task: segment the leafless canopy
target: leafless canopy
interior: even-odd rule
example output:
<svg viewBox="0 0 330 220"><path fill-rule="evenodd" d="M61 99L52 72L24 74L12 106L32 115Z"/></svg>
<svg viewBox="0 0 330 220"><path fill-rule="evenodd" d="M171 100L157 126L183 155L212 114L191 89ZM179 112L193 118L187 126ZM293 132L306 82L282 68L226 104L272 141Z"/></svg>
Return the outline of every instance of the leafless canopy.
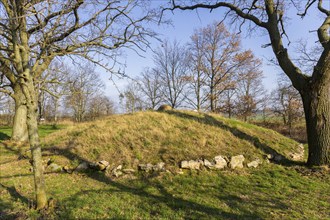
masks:
<svg viewBox="0 0 330 220"><path fill-rule="evenodd" d="M156 35L151 31L146 29L145 24L152 21L155 17L155 13L147 9L145 2L137 0L121 1L111 0L103 1L93 0L89 1L77 0L62 1L58 0L36 1L27 1L29 0L18 1L0 0L0 62L1 86L0 91L9 93L3 80L3 74L9 80L11 84L15 84L20 72L28 65L36 80L56 56L70 56L75 55L88 60L95 64L99 65L108 70L113 71L113 66L119 48L126 47L139 50L145 50L148 45L148 38Z"/></svg>
<svg viewBox="0 0 330 220"><path fill-rule="evenodd" d="M314 71L313 74L305 74L292 62L286 49L283 44L283 38L288 38L285 28L285 19L287 15L287 11L289 7L296 7L298 11L297 15L301 17L305 17L312 6L316 5L317 10L323 15L325 15L324 21L320 27L317 27L317 33L319 41L323 49L320 53L320 58L315 65L315 68L320 68L325 62L330 49L330 36L329 32L330 24L330 11L327 7L328 2L321 0L309 0L305 2L294 0L287 1L283 0L241 0L219 1L207 0L193 1L171 0L171 6L163 9L163 12L167 10L173 11L177 9L185 10L208 9L211 11L218 8L228 9L227 13L225 13L225 17L230 16L233 21L240 20L242 25L247 21L251 26L251 28L260 27L267 31L271 37L271 42L268 46L272 46L279 64L284 71L290 78L294 86L299 90L301 90L303 86L303 82L308 79L308 75L313 75L312 78L320 77L317 71Z"/></svg>

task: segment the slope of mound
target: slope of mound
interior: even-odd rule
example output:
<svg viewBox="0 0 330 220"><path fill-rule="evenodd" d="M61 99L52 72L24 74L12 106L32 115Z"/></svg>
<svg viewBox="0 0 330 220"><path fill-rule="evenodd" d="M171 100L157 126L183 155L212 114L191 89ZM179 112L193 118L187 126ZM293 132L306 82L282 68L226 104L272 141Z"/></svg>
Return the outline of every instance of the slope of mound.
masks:
<svg viewBox="0 0 330 220"><path fill-rule="evenodd" d="M228 119L215 115L192 112L174 111L167 112L141 112L133 114L113 116L99 121L81 124L64 129L48 136L44 141L48 149L59 151L72 161L86 160L89 161L108 160L113 166L119 163L130 167L137 161L144 163L154 163L162 161L169 165L176 165L182 160L203 158L210 159L217 155L231 156L235 155L242 154L249 160L260 158L265 158L265 154L275 154L284 156L284 158L289 158L289 154L297 149L298 143L281 135L276 132L253 125L234 120Z"/></svg>

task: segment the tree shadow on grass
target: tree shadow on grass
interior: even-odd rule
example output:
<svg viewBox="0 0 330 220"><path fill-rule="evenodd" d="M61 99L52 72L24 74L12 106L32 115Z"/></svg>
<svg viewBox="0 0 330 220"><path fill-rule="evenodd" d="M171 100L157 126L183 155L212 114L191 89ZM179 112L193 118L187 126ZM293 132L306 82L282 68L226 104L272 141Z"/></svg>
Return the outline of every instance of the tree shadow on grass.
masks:
<svg viewBox="0 0 330 220"><path fill-rule="evenodd" d="M100 194L104 193L115 197L117 193L119 197L126 193L137 198L137 200L143 204L139 205L137 204L132 208L129 203L122 201L123 206L121 211L117 213L112 213L114 219L125 219L130 218L121 212L126 210L131 213L130 207L132 210L141 212L146 214L142 218L151 218L156 219L165 217L162 208L170 209L176 214L181 213L179 218L190 219L233 219L262 219L256 213L252 213L248 210L240 209L240 214L236 214L222 209L191 201L178 197L174 197L161 183L151 183L147 180L143 180L149 185L152 185L153 187L158 189L158 195L149 193L144 187L136 187L114 181L113 181L99 173L91 176L90 177L101 182L106 183L111 187L111 189L91 190L85 190L75 194L63 201L63 205L66 207L70 206L70 209L62 209L60 216L63 218L76 218L74 211L81 208L79 204L83 203L85 197L93 197L93 194ZM96 203L92 205L103 205Z"/></svg>
<svg viewBox="0 0 330 220"><path fill-rule="evenodd" d="M0 141L7 140L11 139L9 138L11 137L6 134L2 132L0 132Z"/></svg>
<svg viewBox="0 0 330 220"><path fill-rule="evenodd" d="M167 114L173 115L177 117L183 118L196 121L199 123L201 123L212 126L218 127L222 129L230 132L235 136L238 138L245 140L249 142L258 149L262 151L266 154L270 154L276 156L280 156L282 160L276 161L272 161L276 163L287 166L304 165L304 163L302 162L293 161L289 159L284 155L267 145L261 142L258 137L255 137L248 134L234 127L231 127L213 117L213 116L204 113L202 117L198 117L187 113L176 111L166 111Z"/></svg>
<svg viewBox="0 0 330 220"><path fill-rule="evenodd" d="M6 201L0 197L0 219L9 219L7 220L16 219L26 219L29 217L23 212L15 209L14 204ZM31 204L28 198L20 194L14 186L5 186L4 184L0 183L0 190L3 189L7 191L10 195L13 201L18 201L26 205L27 207L30 203Z"/></svg>
<svg viewBox="0 0 330 220"><path fill-rule="evenodd" d="M6 186L1 183L0 182L0 187L4 189L9 193L11 197L16 199L25 204L29 204L29 200L18 192L16 188L14 186L8 187L10 186Z"/></svg>
<svg viewBox="0 0 330 220"><path fill-rule="evenodd" d="M83 198L86 197L90 192L92 198L94 193L106 193L114 196L117 192L119 197L124 193L138 197L138 201L142 201L144 205L139 205L135 208L145 213L149 216L155 216L164 217L162 211L158 207L165 207L171 210L175 213L179 213L188 219L201 219L205 218L212 219L263 219L260 215L252 210L247 209L242 205L240 205L241 199L232 195L225 195L220 199L231 204L231 208L233 211L220 207L216 207L186 199L182 197L171 194L162 182L157 180L151 182L151 178L143 177L134 181L142 181L144 186L132 184L133 183L115 181L108 176L103 172L86 172L84 175L101 183L107 184L111 189L101 189L91 190L87 189L81 192L77 193L62 201L60 207L59 211L61 218L72 218L76 217L74 211L81 208L82 204L86 205ZM62 155L71 160L73 159L89 163L89 161L72 152L72 148L66 148L52 147L47 149L47 151L61 155ZM155 194L150 192L146 186L151 186L159 192ZM220 196L222 193L222 187L218 187L217 192ZM274 205L274 208L281 208L282 204ZM120 212L117 217L115 216L116 219L121 218ZM203 195L202 191L195 196ZM99 204L89 204L96 207ZM128 207L129 203L122 202ZM123 206L121 213L126 210ZM239 213L235 213L238 209Z"/></svg>
<svg viewBox="0 0 330 220"><path fill-rule="evenodd" d="M26 159L30 159L30 157L28 154L29 151L30 153L30 147L29 149L28 143L24 142L18 142L4 141L0 143L0 147L2 145L4 148L5 149L13 153L18 156L17 159L17 160ZM12 160L7 160L9 161L1 162L0 164L4 164L12 162Z"/></svg>

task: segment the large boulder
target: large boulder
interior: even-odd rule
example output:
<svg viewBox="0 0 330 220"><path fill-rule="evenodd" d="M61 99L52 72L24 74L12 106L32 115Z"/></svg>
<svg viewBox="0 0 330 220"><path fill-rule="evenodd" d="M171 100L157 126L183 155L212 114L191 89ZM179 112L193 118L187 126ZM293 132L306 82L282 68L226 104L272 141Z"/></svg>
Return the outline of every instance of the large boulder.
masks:
<svg viewBox="0 0 330 220"><path fill-rule="evenodd" d="M239 168L243 168L243 166L244 168L243 163L245 159L243 155L239 155L231 157L231 159L229 163L229 167L233 169Z"/></svg>
<svg viewBox="0 0 330 220"><path fill-rule="evenodd" d="M225 169L223 168L227 167L227 161L224 156L218 155L220 156L217 156L214 158L215 164L214 163L214 168L219 169Z"/></svg>

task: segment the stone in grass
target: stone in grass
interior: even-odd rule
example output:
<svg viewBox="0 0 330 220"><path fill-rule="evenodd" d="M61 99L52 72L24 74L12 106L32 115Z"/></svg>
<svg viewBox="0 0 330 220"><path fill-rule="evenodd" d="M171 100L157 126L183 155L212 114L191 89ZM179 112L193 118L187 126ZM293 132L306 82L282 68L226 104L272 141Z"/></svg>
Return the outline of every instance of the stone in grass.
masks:
<svg viewBox="0 0 330 220"><path fill-rule="evenodd" d="M190 169L199 170L201 165L201 161L189 160L191 161L181 161L181 168L184 169Z"/></svg>
<svg viewBox="0 0 330 220"><path fill-rule="evenodd" d="M230 163L229 164L230 168L234 169L239 168L243 168L243 166L244 168L243 163L245 159L243 155L239 155L231 157Z"/></svg>
<svg viewBox="0 0 330 220"><path fill-rule="evenodd" d="M99 169L103 171L104 170L109 166L109 162L104 160L98 162Z"/></svg>
<svg viewBox="0 0 330 220"><path fill-rule="evenodd" d="M298 147L297 152L291 153L290 156L292 159L292 160L297 161L303 160L304 158L304 154L305 152L303 144L299 144Z"/></svg>
<svg viewBox="0 0 330 220"><path fill-rule="evenodd" d="M74 171L81 172L85 171L89 169L89 164L88 163L84 161L85 162L80 163L75 169Z"/></svg>
<svg viewBox="0 0 330 220"><path fill-rule="evenodd" d="M291 153L290 156L293 161L298 161L303 160L304 156L304 154L302 153Z"/></svg>
<svg viewBox="0 0 330 220"><path fill-rule="evenodd" d="M153 165L150 163L146 164L139 164L138 166L139 170L147 172L151 172L153 169Z"/></svg>
<svg viewBox="0 0 330 220"><path fill-rule="evenodd" d="M92 169L100 171L105 171L108 166L109 166L109 162L108 162L104 160L100 161L96 163L93 163L89 164L89 167Z"/></svg>
<svg viewBox="0 0 330 220"><path fill-rule="evenodd" d="M51 165L50 163L48 167L47 165L47 170L51 171L52 172L61 172L62 171L62 167L59 165L55 163L51 163Z"/></svg>
<svg viewBox="0 0 330 220"><path fill-rule="evenodd" d="M248 169L249 168L254 167L252 168L257 168L261 163L260 159L255 159L257 160L251 161L251 162L247 164Z"/></svg>
<svg viewBox="0 0 330 220"><path fill-rule="evenodd" d="M210 169L212 169L214 166L214 164L213 164L209 161L207 159L203 159L205 160L202 162L204 162L204 166Z"/></svg>
<svg viewBox="0 0 330 220"><path fill-rule="evenodd" d="M267 154L266 157L268 160L272 160L274 157L274 155L272 154Z"/></svg>
<svg viewBox="0 0 330 220"><path fill-rule="evenodd" d="M153 171L159 172L164 171L165 171L165 163L164 162L161 162L157 163L157 164L153 166Z"/></svg>
<svg viewBox="0 0 330 220"><path fill-rule="evenodd" d="M127 168L128 169L122 169L122 172L126 174L132 174L136 172L136 170Z"/></svg>
<svg viewBox="0 0 330 220"><path fill-rule="evenodd" d="M227 167L227 161L223 156L219 155L220 156L216 156L214 159L215 162L214 167L214 168L219 169L225 169L223 168Z"/></svg>
<svg viewBox="0 0 330 220"><path fill-rule="evenodd" d="M118 177L122 175L123 175L122 169L122 165L120 165L116 167L112 170L112 175L116 177Z"/></svg>

